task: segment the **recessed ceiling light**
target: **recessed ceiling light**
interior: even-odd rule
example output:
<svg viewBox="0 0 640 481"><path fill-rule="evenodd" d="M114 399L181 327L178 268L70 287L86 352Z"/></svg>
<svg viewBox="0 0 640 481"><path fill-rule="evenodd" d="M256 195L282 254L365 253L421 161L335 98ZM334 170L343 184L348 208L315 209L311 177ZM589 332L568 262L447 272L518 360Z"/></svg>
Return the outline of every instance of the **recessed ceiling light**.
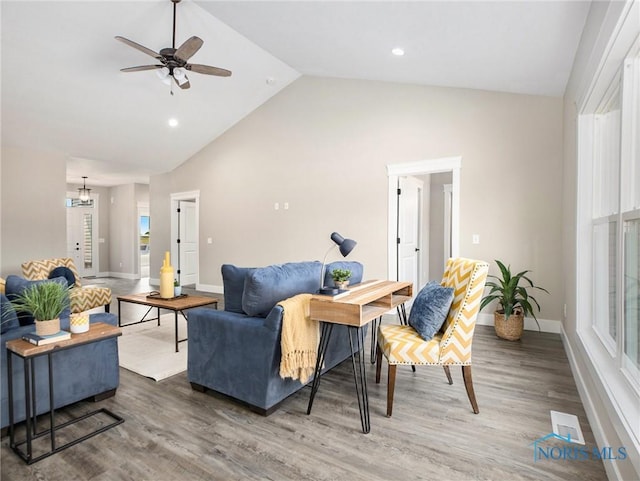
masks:
<svg viewBox="0 0 640 481"><path fill-rule="evenodd" d="M177 127L178 125L178 120L174 118L170 118L168 121L168 125L171 127Z"/></svg>
<svg viewBox="0 0 640 481"><path fill-rule="evenodd" d="M397 47L392 49L392 54L396 56L403 56L405 52L404 53L404 49Z"/></svg>

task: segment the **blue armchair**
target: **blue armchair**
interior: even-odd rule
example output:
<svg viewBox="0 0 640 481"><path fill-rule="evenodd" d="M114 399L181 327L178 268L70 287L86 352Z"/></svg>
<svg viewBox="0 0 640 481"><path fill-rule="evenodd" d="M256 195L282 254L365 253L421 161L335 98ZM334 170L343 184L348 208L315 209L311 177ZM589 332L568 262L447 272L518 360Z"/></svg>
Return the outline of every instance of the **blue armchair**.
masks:
<svg viewBox="0 0 640 481"><path fill-rule="evenodd" d="M200 391L208 389L224 394L244 403L260 414L267 415L276 410L281 402L304 386L300 381L280 378L279 371L281 353L280 340L283 309L275 304L280 301L301 293L311 293L317 291L320 283L321 262L301 262L276 265L258 269L244 268L228 265L222 265L225 311L202 308L193 309L188 312L188 378L193 388ZM325 360L324 373L352 355L345 326L335 326ZM330 272L336 268L349 268L352 272L351 284L362 281L362 264L355 262L336 262L327 266L324 285L331 285Z"/></svg>

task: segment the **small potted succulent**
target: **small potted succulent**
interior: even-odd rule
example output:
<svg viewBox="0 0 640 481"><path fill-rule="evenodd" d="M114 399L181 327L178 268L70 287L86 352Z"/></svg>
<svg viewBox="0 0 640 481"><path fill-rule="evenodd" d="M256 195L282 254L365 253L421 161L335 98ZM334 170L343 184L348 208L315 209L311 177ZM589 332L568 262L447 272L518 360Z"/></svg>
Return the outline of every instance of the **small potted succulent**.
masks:
<svg viewBox="0 0 640 481"><path fill-rule="evenodd" d="M13 299L12 303L16 312L24 312L29 313L35 318L36 334L41 336L55 334L60 331L60 316L65 309L69 308L69 290L67 286L57 282L44 282L28 287L20 294Z"/></svg>
<svg viewBox="0 0 640 481"><path fill-rule="evenodd" d="M480 311L494 300L498 301L494 316L494 322L496 333L501 338L514 341L519 340L523 332L525 316L533 317L540 331L540 327L534 311L534 305L540 312L540 306L536 299L528 293L527 289L536 289L548 293L546 289L534 285L530 278L525 275L531 271L526 270L513 275L509 266L505 266L502 262L495 260L501 272L500 276L488 275L498 282L486 281L486 287L490 288L489 293L483 297L480 307Z"/></svg>
<svg viewBox="0 0 640 481"><path fill-rule="evenodd" d="M182 290L180 283L178 279L174 279L174 297L177 297L181 295L181 288Z"/></svg>
<svg viewBox="0 0 640 481"><path fill-rule="evenodd" d="M349 269L345 269L335 268L331 273L332 278L336 287L340 289L346 289L349 283L349 280L352 274Z"/></svg>

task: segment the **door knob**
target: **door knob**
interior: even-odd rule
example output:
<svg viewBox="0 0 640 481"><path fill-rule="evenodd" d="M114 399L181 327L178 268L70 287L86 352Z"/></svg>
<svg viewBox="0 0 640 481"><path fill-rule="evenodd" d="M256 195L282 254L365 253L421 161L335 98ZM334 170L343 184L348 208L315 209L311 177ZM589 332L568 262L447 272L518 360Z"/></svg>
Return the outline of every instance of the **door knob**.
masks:
<svg viewBox="0 0 640 481"><path fill-rule="evenodd" d="M415 252L419 252L421 250L419 248L415 248Z"/></svg>

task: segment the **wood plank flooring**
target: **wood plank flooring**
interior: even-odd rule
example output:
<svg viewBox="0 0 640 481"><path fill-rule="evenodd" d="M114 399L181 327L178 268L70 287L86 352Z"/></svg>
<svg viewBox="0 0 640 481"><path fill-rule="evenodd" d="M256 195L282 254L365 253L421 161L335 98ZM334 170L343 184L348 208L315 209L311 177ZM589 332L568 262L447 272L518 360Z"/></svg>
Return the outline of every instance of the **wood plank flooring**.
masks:
<svg viewBox="0 0 640 481"><path fill-rule="evenodd" d="M381 384L374 384L374 365L366 364L371 414L371 434L362 434L350 362L345 362L323 377L311 415L305 414L311 387L306 387L286 400L277 412L266 418L223 396L192 391L185 372L157 383L121 368L121 382L116 396L96 404L83 402L58 412L60 418L104 406L127 419L124 424L28 467L8 447L8 437L2 439L0 450L2 480L72 481L77 480L115 481L170 480L475 480L606 480L602 461L534 461L532 442L551 431L549 409L577 414L589 449L596 445L576 389L559 335L526 332L521 342L498 340L491 327L478 326L475 333L473 377L480 413L474 416L465 391L460 368L452 368L454 385L448 385L442 368L421 367L414 374L409 367L398 369L393 418L386 418L386 362Z"/></svg>

